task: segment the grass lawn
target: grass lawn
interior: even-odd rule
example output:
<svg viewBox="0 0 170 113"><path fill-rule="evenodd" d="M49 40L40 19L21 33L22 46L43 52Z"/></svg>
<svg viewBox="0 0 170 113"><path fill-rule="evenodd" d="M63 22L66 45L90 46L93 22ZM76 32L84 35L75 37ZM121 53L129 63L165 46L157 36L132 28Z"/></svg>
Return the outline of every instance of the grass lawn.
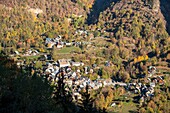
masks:
<svg viewBox="0 0 170 113"><path fill-rule="evenodd" d="M37 55L35 56L24 56L20 58L23 59L21 58L31 60L36 59L37 60L40 56L41 55Z"/></svg>
<svg viewBox="0 0 170 113"><path fill-rule="evenodd" d="M125 102L124 102L122 106L122 113L129 113L131 112L136 113L134 112L138 110L137 109L136 104L132 102L127 102L129 103Z"/></svg>
<svg viewBox="0 0 170 113"><path fill-rule="evenodd" d="M58 53L63 54L68 54L74 51L77 52L81 51L82 50L78 47L73 47L75 46L71 47L65 47L60 50L58 50Z"/></svg>
<svg viewBox="0 0 170 113"><path fill-rule="evenodd" d="M108 109L108 113L137 113L137 108L135 103L131 102L122 102L122 103L121 107L117 107L119 106L117 105L113 107L111 107Z"/></svg>

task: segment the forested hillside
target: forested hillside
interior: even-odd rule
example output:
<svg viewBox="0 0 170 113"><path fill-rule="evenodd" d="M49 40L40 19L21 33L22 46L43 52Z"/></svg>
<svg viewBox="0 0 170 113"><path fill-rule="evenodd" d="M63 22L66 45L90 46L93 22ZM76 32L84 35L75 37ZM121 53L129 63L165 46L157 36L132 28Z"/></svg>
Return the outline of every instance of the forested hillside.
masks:
<svg viewBox="0 0 170 113"><path fill-rule="evenodd" d="M92 7L101 13L97 17L94 9L92 12L93 18L89 23L97 35L106 37L110 39L112 43L111 45L108 44L106 49L104 49L105 58L112 61L116 65L122 67L117 71L118 75L115 74L114 76L119 79L121 77L116 77L122 75L123 71L129 72L132 78L137 76L146 75L147 73L147 66L153 64L151 65L155 65L162 66L164 61L169 65L169 59L168 55L170 50L170 39L166 29L166 21L161 11L160 6L160 1L158 0L152 1L154 0L132 0L128 1L123 0L119 1L109 1L109 5L108 3L104 10L102 6L101 10L97 10L97 4ZM144 66L139 66L139 64L142 65ZM97 56L100 54L96 54Z"/></svg>
<svg viewBox="0 0 170 113"><path fill-rule="evenodd" d="M105 11L101 12L99 17L99 21L96 25L97 28L101 30L101 33L104 33L106 31L111 39L116 39L120 45L120 47L126 46L132 44L136 44L136 49L137 47L139 51L143 49L143 52L148 53L152 51L153 49L157 49L162 50L166 45L163 46L163 43L160 42L168 42L168 37L169 37L165 27L165 23L162 17L163 17L160 11L161 10L155 10L158 8L154 7L152 8L151 6L144 2L134 1L122 1L115 4L114 3L110 4L110 8L109 6ZM136 53L131 56L138 55L140 55ZM125 41L121 42L121 39ZM130 49L130 46L126 48ZM127 55L124 56L128 57ZM144 53L139 53L142 54Z"/></svg>
<svg viewBox="0 0 170 113"><path fill-rule="evenodd" d="M109 33L109 38L114 38L118 39L122 37L126 37L136 39L136 43L139 39L141 41L146 39L148 40L146 45L152 45L154 39L159 39L160 41L154 43L158 46L161 39L166 40L168 36L165 26L165 21L163 17L159 5L158 1L142 1L131 0L133 1L125 1L111 0L106 2L101 0L94 1L94 0L89 1L85 0L82 1L76 0L71 1L71 0L66 1L62 0L46 0L42 1L30 0L25 1L19 0L12 1L8 0L9 1L0 1L1 5L1 29L0 33L1 37L1 49L4 47L15 47L12 49L17 49L17 47L21 46L35 46L38 48L43 48L41 44L43 41L42 36L53 38L61 34L66 40L74 38L74 35L77 28L92 30L94 31L96 29L100 30L100 34ZM86 23L96 23L90 26L87 26ZM34 44L37 39L39 40L39 43ZM9 48L4 50L10 52ZM166 14L165 18L168 18Z"/></svg>
<svg viewBox="0 0 170 113"><path fill-rule="evenodd" d="M170 0L0 0L0 91L0 112L11 113L23 112L30 113L45 112L50 113L54 112L61 113L110 113L121 112L158 113L167 113L170 111L169 107L170 103L170 85L169 81L170 69L170 19L169 14L170 4Z"/></svg>
<svg viewBox="0 0 170 113"><path fill-rule="evenodd" d="M47 0L41 1L31 0L25 1L19 0L13 1L7 0L9 1L0 1L1 5L0 9L1 15L0 19L2 24L0 25L2 29L1 29L0 33L1 41L1 46L4 47L15 47L12 49L17 49L18 44L23 46L25 47L32 46L41 47L42 41L42 36L44 35L48 37L53 38L59 35L62 35L65 39L73 37L76 28L80 28L83 24L87 14L92 6L93 0L91 1L87 1L85 0L81 2L80 1L62 0L51 0L53 1ZM39 40L40 43L35 44L35 40ZM6 49L5 51L9 51L11 50Z"/></svg>

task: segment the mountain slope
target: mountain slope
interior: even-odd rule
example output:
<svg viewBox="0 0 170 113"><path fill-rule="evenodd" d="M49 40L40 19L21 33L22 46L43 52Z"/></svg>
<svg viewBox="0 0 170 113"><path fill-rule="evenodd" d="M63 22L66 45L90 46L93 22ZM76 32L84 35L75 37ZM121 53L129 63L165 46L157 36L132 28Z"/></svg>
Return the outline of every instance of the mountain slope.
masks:
<svg viewBox="0 0 170 113"><path fill-rule="evenodd" d="M152 8L148 5L141 1L139 0L138 2L137 0L133 2L129 1L126 1L122 0L113 5L109 6L107 9L100 13L99 20L97 24L97 29L100 29L102 34L103 32L104 34L108 33L111 35L107 35L111 38L115 38L114 37L118 40L119 40L124 37L127 37L132 40L133 39L135 39L135 43L140 43L137 41L141 41L141 40L145 41L146 46L144 47L150 50L151 48L152 43L154 43L159 46L158 47L162 44L157 40L167 39L168 38L168 34L167 34L163 18L161 13L160 10L155 10L160 8L158 7L156 7Z"/></svg>
<svg viewBox="0 0 170 113"><path fill-rule="evenodd" d="M120 67L127 69L125 70L130 73L135 72L138 67L140 71L141 69L139 65L136 65L144 61L144 63L147 57L153 62L150 64L145 64L146 68L149 65L161 65L156 63L158 62L156 61L166 61L168 64L168 60L166 58L167 54L170 49L170 43L169 36L166 30L166 27L164 18L162 13L160 9L160 4L159 0L156 0L151 2L147 2L143 0L127 0L129 1L124 0L120 0L120 1L113 3L113 2L107 7L101 12L99 16L98 21L94 21L97 23L92 25L94 29L95 28L94 32L99 32L99 36L102 36L108 38L113 43L107 47L106 47L105 51L107 51L106 58L112 61L116 65L121 65L117 62L122 60L122 65L124 65ZM139 72L141 73L136 73L133 75L141 75L145 72L143 71ZM134 66L135 68L132 67Z"/></svg>
<svg viewBox="0 0 170 113"><path fill-rule="evenodd" d="M42 48L43 39L40 37L44 35L53 38L61 34L64 38L68 39L68 37L73 37L76 28L84 25L82 24L86 17L86 15L89 10L92 6L94 0L88 0L90 1L85 0L81 1L77 0L76 2L72 2L72 0L23 0L14 0L16 1L10 0L0 0L0 28L1 26L0 33L0 41L2 44L2 48L10 47L14 47L12 51L18 48L18 43L22 43L22 48L26 48L27 45L29 49L30 46L36 47L35 46ZM35 40L39 40L39 43L35 44ZM10 48L9 52L12 49Z"/></svg>
<svg viewBox="0 0 170 113"><path fill-rule="evenodd" d="M90 24L95 24L99 21L98 20L100 13L104 11L113 4L121 0L96 0L94 3L90 13L88 14L87 23Z"/></svg>
<svg viewBox="0 0 170 113"><path fill-rule="evenodd" d="M61 17L68 16L71 14L77 14L75 15L81 14L81 15L85 13L85 9L84 11L83 7L86 7L86 10L89 10L89 6L90 8L93 2L93 0L87 1L83 0L85 1L75 3L70 0L39 0L41 1L37 0L14 0L16 1L10 0L0 0L0 4L3 4L7 6L8 7L20 7L20 6L24 7L39 8L43 10L46 14L51 14L49 13L55 14Z"/></svg>
<svg viewBox="0 0 170 113"><path fill-rule="evenodd" d="M164 16L166 21L166 25L168 33L170 34L170 15L169 17L170 13L170 0L160 0L161 6L161 10Z"/></svg>

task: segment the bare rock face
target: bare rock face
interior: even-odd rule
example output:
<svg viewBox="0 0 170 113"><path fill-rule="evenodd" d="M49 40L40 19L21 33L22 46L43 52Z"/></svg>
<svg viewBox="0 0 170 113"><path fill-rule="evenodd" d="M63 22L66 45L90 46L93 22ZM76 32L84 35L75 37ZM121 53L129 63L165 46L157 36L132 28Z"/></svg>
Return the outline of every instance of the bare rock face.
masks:
<svg viewBox="0 0 170 113"><path fill-rule="evenodd" d="M153 7L153 12L154 10L157 14L159 12L160 6L160 1L158 0L154 0Z"/></svg>
<svg viewBox="0 0 170 113"><path fill-rule="evenodd" d="M146 5L150 6L150 8L152 8L154 12L158 13L160 8L160 0L142 0L145 4Z"/></svg>
<svg viewBox="0 0 170 113"><path fill-rule="evenodd" d="M166 27L169 34L170 34L170 0L160 0L160 9L163 15L166 22Z"/></svg>

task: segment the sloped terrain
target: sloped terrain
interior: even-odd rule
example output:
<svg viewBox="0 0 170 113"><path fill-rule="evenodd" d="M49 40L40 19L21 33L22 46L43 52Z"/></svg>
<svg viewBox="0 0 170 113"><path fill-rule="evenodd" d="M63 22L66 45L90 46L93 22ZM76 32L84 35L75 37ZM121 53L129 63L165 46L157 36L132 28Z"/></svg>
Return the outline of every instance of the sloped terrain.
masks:
<svg viewBox="0 0 170 113"><path fill-rule="evenodd" d="M118 2L119 1L121 0L96 0L94 3L90 13L88 15L87 22L89 25L92 24L96 24L98 21L100 13L104 11L114 3Z"/></svg>
<svg viewBox="0 0 170 113"><path fill-rule="evenodd" d="M110 2L110 5L106 7L101 11L99 16L98 17L97 22L94 18L96 24L91 25L95 28L95 30L99 32L99 36L103 36L110 39L112 43L112 46L110 46L105 49L106 53L106 58L108 58L113 61L113 63L117 65L121 62L123 63L122 68L125 68L128 73L134 72L138 69L141 70L139 73L135 73L134 75L141 75L145 72L139 68L139 63L144 61L149 58L151 62L152 61L159 61L161 62L164 61L168 63L168 60L167 55L170 47L169 36L166 30L166 28L165 21L160 9L160 2L157 0L152 2L152 3L140 0L136 0L130 1L121 0L121 1L114 2ZM155 62L151 65L160 65L160 63L158 64ZM147 64L146 62L145 67L146 67L151 64ZM135 66L135 68L131 67Z"/></svg>
<svg viewBox="0 0 170 113"><path fill-rule="evenodd" d="M0 81L2 88L0 86L0 112L7 113L20 113L24 112L29 113L31 112L36 113L42 112L49 113L109 113L113 112L146 113L151 113L155 112L166 113L170 111L169 107L170 103L170 95L169 91L170 87L170 37L168 33L170 24L169 14L170 0L0 0L0 74ZM17 60L17 66L14 64Z"/></svg>
<svg viewBox="0 0 170 113"><path fill-rule="evenodd" d="M161 10L163 15L164 15L166 23L166 27L169 34L170 34L170 0L160 0Z"/></svg>
<svg viewBox="0 0 170 113"><path fill-rule="evenodd" d="M49 15L50 14L54 14L58 16L63 17L68 16L72 14L80 15L84 15L86 11L84 10L89 10L90 7L91 9L94 0L85 1L87 0L85 0L81 1L77 0L77 2L73 2L72 0L39 0L41 1L37 0L14 0L16 1L10 0L0 0L0 4L3 4L8 7L18 7L22 6L25 7L38 8L42 9L45 13Z"/></svg>
<svg viewBox="0 0 170 113"><path fill-rule="evenodd" d="M16 47L18 42L21 42L26 43L28 39L33 41L32 45L30 46L35 46L34 40L40 40L38 45L42 45L42 38L39 38L44 34L49 37L55 37L60 34L60 35L64 36L64 34L66 38L71 37L74 35L73 33L77 27L83 26L83 22L86 17L87 12L89 12L89 10L92 6L94 0L86 1L88 0L78 1L80 0L75 1L67 0L40 0L42 1L36 0L14 0L16 1L10 0L1 0L0 3L0 22L3 24L0 24L1 28L0 32L0 37L2 44L3 42L2 47L9 46L7 47L15 46L16 49ZM69 23L73 21L73 24ZM69 33L69 29L71 29L70 31Z"/></svg>
<svg viewBox="0 0 170 113"><path fill-rule="evenodd" d="M100 29L101 33L105 34L107 33L110 35L106 35L111 38L115 38L120 41L120 40L125 38L126 39L126 43L131 42L128 44L132 44L132 41L136 46L136 48L143 49L148 53L152 51L152 47L153 43L159 47L163 44L158 41L159 40L163 40L168 38L168 34L165 27L164 20L162 19L162 15L160 11L158 10L154 10L157 8L150 8L150 6L141 1L133 1L135 2L127 1L123 1L123 0L116 3L113 2L113 3L102 12L100 13L99 18L97 25L98 29ZM142 42L143 40L143 46L139 46Z"/></svg>

